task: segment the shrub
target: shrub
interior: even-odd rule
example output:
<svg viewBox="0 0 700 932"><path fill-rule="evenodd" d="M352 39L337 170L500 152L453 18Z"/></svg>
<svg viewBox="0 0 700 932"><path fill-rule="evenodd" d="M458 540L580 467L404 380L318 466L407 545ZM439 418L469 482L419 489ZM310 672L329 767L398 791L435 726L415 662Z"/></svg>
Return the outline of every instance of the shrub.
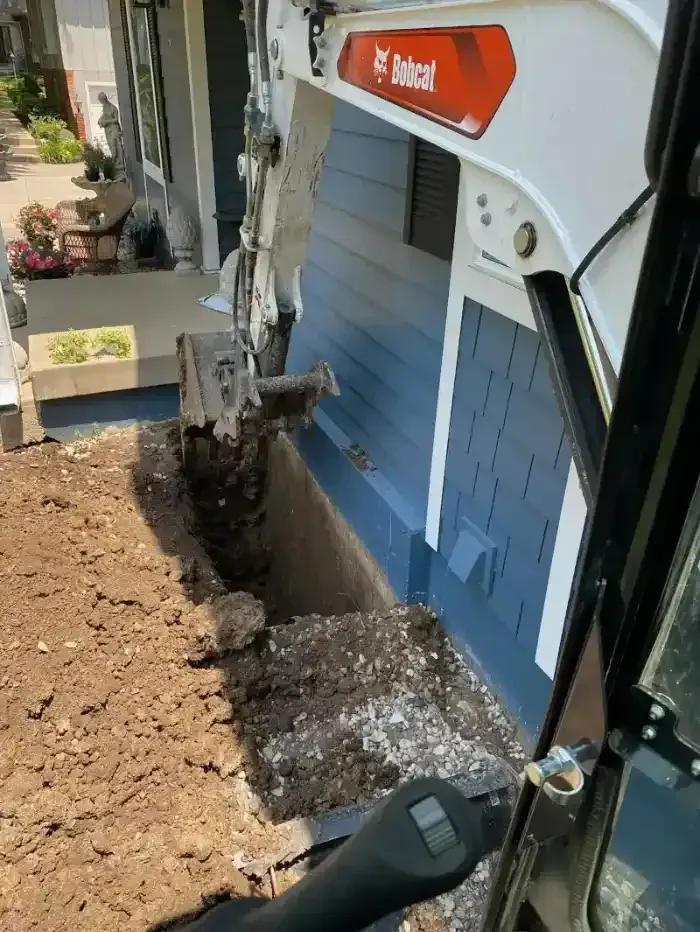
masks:
<svg viewBox="0 0 700 932"><path fill-rule="evenodd" d="M52 104L48 101L44 93L43 88L36 76L31 74L25 74L7 81L4 86L6 94L17 117L26 125L32 117L37 116L55 115L56 111Z"/></svg>
<svg viewBox="0 0 700 932"><path fill-rule="evenodd" d="M34 201L22 208L16 218L17 224L30 246L35 247L52 247L55 241L56 229L56 211L44 207L39 201Z"/></svg>
<svg viewBox="0 0 700 932"><path fill-rule="evenodd" d="M48 116L58 118L58 112L52 103L44 96L36 98L29 110L29 120L39 117Z"/></svg>
<svg viewBox="0 0 700 932"><path fill-rule="evenodd" d="M42 140L59 140L68 132L66 122L59 118L50 116L36 116L31 119L29 126L30 133L36 138Z"/></svg>
<svg viewBox="0 0 700 932"><path fill-rule="evenodd" d="M8 261L13 275L17 280L36 280L48 278L65 278L70 276L74 270L73 262L62 252L52 247L42 247L32 246L27 240L14 240L7 244Z"/></svg>
<svg viewBox="0 0 700 932"><path fill-rule="evenodd" d="M42 139L39 144L39 153L41 160L48 163L59 164L73 163L81 160L83 151L83 144L78 140L73 137L62 139L52 138Z"/></svg>

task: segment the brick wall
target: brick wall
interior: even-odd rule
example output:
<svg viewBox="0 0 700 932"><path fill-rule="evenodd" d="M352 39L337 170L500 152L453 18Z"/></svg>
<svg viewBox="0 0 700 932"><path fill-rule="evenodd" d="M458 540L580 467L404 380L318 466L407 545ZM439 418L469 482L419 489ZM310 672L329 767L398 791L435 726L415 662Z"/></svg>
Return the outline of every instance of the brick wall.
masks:
<svg viewBox="0 0 700 932"><path fill-rule="evenodd" d="M74 72L60 68L42 68L47 96L55 105L67 123L70 129L83 141L87 139L85 118L76 94Z"/></svg>
<svg viewBox="0 0 700 932"><path fill-rule="evenodd" d="M485 307L465 300L446 473L440 552L449 559L461 530L470 525L485 533L496 549L495 572L489 602L491 609L526 648L535 650L570 459L570 453L548 373L546 360L536 333Z"/></svg>

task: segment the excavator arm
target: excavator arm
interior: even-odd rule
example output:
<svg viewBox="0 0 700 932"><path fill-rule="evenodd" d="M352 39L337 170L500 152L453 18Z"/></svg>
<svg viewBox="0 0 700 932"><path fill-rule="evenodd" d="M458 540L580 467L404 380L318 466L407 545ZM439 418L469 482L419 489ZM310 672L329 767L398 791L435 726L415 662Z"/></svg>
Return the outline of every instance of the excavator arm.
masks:
<svg viewBox="0 0 700 932"><path fill-rule="evenodd" d="M251 379L283 374L291 329L303 314L300 280L335 99L347 101L459 157L461 171L453 264L471 263L481 255L505 268L509 281L522 289L525 313L533 314L552 362L553 379L585 494L592 501L653 200L644 164L644 144L665 19L664 0L576 0L407 3L399 0L341 3L298 0L243 0L252 84L246 108L248 142L239 163L250 196L241 234L238 312L233 333L238 370L244 361ZM241 436L242 404L256 413L257 432L265 422L285 427L273 402L267 415L251 384L242 392L229 357L223 354L221 366L226 407L217 429L219 436ZM297 395L301 414L291 426L308 424L310 408L324 394L338 391L332 377Z"/></svg>

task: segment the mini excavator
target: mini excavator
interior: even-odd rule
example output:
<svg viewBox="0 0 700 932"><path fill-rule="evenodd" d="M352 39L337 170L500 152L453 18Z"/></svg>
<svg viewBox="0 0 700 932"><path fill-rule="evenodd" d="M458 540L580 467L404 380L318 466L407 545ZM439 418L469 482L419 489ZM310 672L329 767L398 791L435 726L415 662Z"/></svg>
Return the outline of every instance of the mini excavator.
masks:
<svg viewBox="0 0 700 932"><path fill-rule="evenodd" d="M182 338L179 349L183 376L183 438L187 456L203 438L229 451L232 474L251 502L258 493L267 442L278 432L309 426L316 402L339 389L327 363L295 376L284 372L290 333L303 316L301 274L335 97L348 101L458 156L461 168L458 208L472 248L493 258L522 279L538 327L589 509L549 708L533 756L514 787L461 788L458 781L423 780L408 783L367 812L310 829L306 847L321 855L302 881L275 899L223 903L197 921L196 932L307 932L394 928L403 908L457 886L489 851L500 851L482 926L485 932L686 931L700 928L700 471L696 448L700 383L700 0L575 0L414 2L410 0L243 0L251 85L246 106L245 150L239 162L249 196L235 263L232 329L213 338Z"/></svg>

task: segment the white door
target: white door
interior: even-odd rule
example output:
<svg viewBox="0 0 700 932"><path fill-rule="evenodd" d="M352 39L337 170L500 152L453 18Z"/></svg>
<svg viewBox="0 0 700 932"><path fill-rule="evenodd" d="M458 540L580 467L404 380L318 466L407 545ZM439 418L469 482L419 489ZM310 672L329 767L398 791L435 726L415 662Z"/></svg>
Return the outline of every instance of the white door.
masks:
<svg viewBox="0 0 700 932"><path fill-rule="evenodd" d="M86 82L86 95L88 127L87 126L89 140L94 143L99 143L104 150L108 149L104 130L97 124L102 113L102 106L98 99L99 93L105 93L111 103L119 109L119 104L117 96L117 87L115 83ZM123 117L120 110L120 119L123 123Z"/></svg>

